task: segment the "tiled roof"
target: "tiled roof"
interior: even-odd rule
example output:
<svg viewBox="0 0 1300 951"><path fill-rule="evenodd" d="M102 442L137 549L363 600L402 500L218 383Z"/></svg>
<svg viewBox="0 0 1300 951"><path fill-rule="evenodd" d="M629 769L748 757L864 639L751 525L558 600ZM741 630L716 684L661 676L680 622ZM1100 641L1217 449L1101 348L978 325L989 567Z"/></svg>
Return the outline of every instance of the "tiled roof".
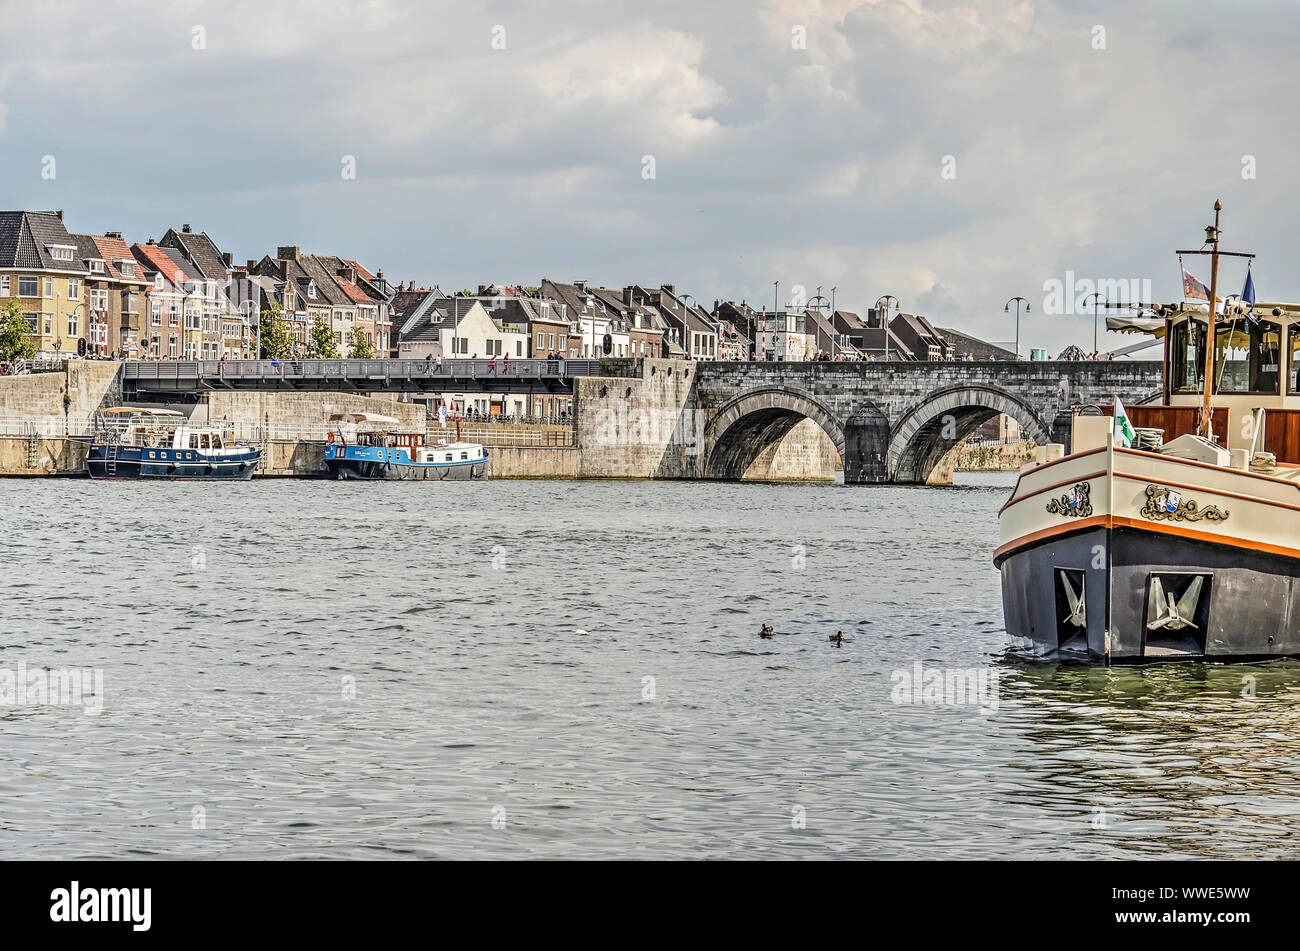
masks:
<svg viewBox="0 0 1300 951"><path fill-rule="evenodd" d="M197 270L197 276L213 280L223 281L229 278L230 270L226 266L219 250L206 232L196 233L169 229L159 244L164 247L179 248Z"/></svg>
<svg viewBox="0 0 1300 951"><path fill-rule="evenodd" d="M124 260L130 261L134 259L130 248L122 238L103 236L92 236L95 245L99 253L98 256L105 261L108 274L112 279L131 282L147 283L137 267L136 277L125 277L120 272L116 262Z"/></svg>
<svg viewBox="0 0 1300 951"><path fill-rule="evenodd" d="M154 272L160 272L167 281L174 287L182 286L187 280L187 276L185 272L168 253L165 249L155 245L137 243L130 248L137 260L148 270Z"/></svg>
<svg viewBox="0 0 1300 951"><path fill-rule="evenodd" d="M0 267L51 270L85 273L87 268L79 258L71 262L55 261L48 251L50 245L76 246L76 242L65 228L58 212L12 211L0 211Z"/></svg>

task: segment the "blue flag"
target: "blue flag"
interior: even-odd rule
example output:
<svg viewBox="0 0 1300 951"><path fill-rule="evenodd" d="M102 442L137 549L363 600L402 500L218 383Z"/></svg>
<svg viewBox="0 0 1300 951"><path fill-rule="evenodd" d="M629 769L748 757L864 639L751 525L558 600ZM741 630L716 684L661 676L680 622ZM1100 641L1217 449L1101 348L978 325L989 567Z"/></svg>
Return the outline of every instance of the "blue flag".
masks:
<svg viewBox="0 0 1300 951"><path fill-rule="evenodd" d="M1250 268L1248 265L1248 271L1241 297L1242 301L1248 304L1249 308L1246 314L1247 319L1253 324L1257 323L1257 317L1252 313L1256 302L1256 295Z"/></svg>

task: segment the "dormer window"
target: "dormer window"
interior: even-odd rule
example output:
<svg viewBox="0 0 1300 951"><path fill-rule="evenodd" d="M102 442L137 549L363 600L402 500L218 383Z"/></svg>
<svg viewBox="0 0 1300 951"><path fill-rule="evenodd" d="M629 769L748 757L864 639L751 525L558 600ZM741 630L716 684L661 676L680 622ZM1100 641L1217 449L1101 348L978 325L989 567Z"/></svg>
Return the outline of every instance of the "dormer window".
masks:
<svg viewBox="0 0 1300 951"><path fill-rule="evenodd" d="M105 262L100 259L92 259L88 262L90 272L94 274L101 274L105 273Z"/></svg>
<svg viewBox="0 0 1300 951"><path fill-rule="evenodd" d="M160 291L164 290L164 279L162 273L155 274L154 283L154 289Z"/></svg>
<svg viewBox="0 0 1300 951"><path fill-rule="evenodd" d="M123 260L116 262L117 268L123 277L130 277L132 278L136 276L135 263L132 261Z"/></svg>
<svg viewBox="0 0 1300 951"><path fill-rule="evenodd" d="M67 262L72 262L75 258L76 246L50 245L47 248L52 259L56 261Z"/></svg>
<svg viewBox="0 0 1300 951"><path fill-rule="evenodd" d="M317 295L317 289L314 281L308 283L307 293L309 299L316 299Z"/></svg>

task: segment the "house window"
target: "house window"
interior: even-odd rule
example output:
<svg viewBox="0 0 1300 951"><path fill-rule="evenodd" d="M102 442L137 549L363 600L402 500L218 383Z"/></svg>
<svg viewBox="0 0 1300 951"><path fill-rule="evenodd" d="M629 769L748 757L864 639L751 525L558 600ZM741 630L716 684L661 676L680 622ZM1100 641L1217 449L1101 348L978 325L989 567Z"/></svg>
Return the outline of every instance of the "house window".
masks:
<svg viewBox="0 0 1300 951"><path fill-rule="evenodd" d="M548 349L553 349L556 345L556 335L553 333L548 335L548 339L549 343Z"/></svg>
<svg viewBox="0 0 1300 951"><path fill-rule="evenodd" d="M155 290L162 291L164 288L164 279L162 273L155 274L154 285Z"/></svg>
<svg viewBox="0 0 1300 951"><path fill-rule="evenodd" d="M54 298L54 278L46 278L44 284L44 296L47 298Z"/></svg>
<svg viewBox="0 0 1300 951"><path fill-rule="evenodd" d="M76 315L69 315L67 327L68 327L68 335L74 338L78 336L78 319Z"/></svg>
<svg viewBox="0 0 1300 951"><path fill-rule="evenodd" d="M315 299L317 295L315 282L309 282L307 293L309 299Z"/></svg>
<svg viewBox="0 0 1300 951"><path fill-rule="evenodd" d="M521 341L516 341L516 356L522 356L523 345Z"/></svg>
<svg viewBox="0 0 1300 951"><path fill-rule="evenodd" d="M536 345L538 350L542 350L545 345L545 334L538 332ZM7 288L6 291L7 294Z"/></svg>
<svg viewBox="0 0 1300 951"><path fill-rule="evenodd" d="M89 269L92 274L105 274L105 261L98 259L93 259L89 261Z"/></svg>
<svg viewBox="0 0 1300 951"><path fill-rule="evenodd" d="M109 307L109 296L107 290L93 290L89 292L89 301L91 310L97 310L107 312Z"/></svg>
<svg viewBox="0 0 1300 951"><path fill-rule="evenodd" d="M41 315L34 313L24 313L23 316L26 319L33 334L40 334L39 316Z"/></svg>
<svg viewBox="0 0 1300 951"><path fill-rule="evenodd" d="M0 296L10 296L11 286L11 279L9 275L0 275Z"/></svg>
<svg viewBox="0 0 1300 951"><path fill-rule="evenodd" d="M37 277L25 276L20 276L18 280L18 296L26 298L36 298L40 296L39 285L39 280Z"/></svg>
<svg viewBox="0 0 1300 951"><path fill-rule="evenodd" d="M123 260L117 263L118 270L123 277L134 278L136 274L135 267L135 262ZM104 262L99 262L101 270Z"/></svg>
<svg viewBox="0 0 1300 951"><path fill-rule="evenodd" d="M50 246L49 250L53 260L69 262L74 260L74 249L67 246Z"/></svg>

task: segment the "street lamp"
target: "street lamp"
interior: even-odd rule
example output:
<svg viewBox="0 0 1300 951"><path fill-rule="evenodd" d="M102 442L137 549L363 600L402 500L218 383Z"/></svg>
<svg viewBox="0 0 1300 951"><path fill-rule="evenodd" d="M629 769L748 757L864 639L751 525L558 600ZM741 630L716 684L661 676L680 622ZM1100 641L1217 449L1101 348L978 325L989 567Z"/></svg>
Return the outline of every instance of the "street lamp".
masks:
<svg viewBox="0 0 1300 951"><path fill-rule="evenodd" d="M895 308L899 308L899 303L897 298L889 294L881 296L876 302L876 309L881 315L882 327L884 331L884 361L888 363L889 355L889 330L887 316L889 302L892 301ZM882 302L885 306L882 313Z"/></svg>
<svg viewBox="0 0 1300 951"><path fill-rule="evenodd" d="M1004 307L1004 312L1009 313L1009 305L1013 302L1017 303L1016 316L1016 353L1017 361L1020 357L1020 351L1019 347L1020 335L1020 325L1021 303L1024 303L1024 312L1029 313L1031 309L1028 301L1022 297L1016 296L1007 301Z"/></svg>
<svg viewBox="0 0 1300 951"><path fill-rule="evenodd" d="M1093 355L1095 360L1098 352L1098 303L1107 300L1104 296L1095 292L1084 299L1085 308L1089 300L1093 301L1094 311L1094 346Z"/></svg>

